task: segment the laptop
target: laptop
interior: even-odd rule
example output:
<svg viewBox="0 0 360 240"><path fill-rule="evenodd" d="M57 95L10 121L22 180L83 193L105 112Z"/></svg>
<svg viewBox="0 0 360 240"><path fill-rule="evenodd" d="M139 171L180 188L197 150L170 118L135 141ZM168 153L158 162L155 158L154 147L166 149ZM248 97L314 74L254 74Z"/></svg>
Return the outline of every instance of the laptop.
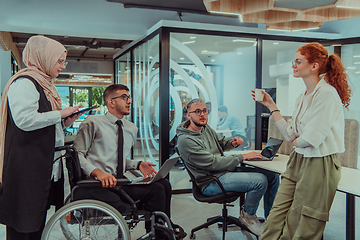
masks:
<svg viewBox="0 0 360 240"><path fill-rule="evenodd" d="M259 158L248 159L247 161L272 161L275 156L283 141L283 140L270 137L267 143L264 148L261 152L261 154L263 157L263 159Z"/></svg>
<svg viewBox="0 0 360 240"><path fill-rule="evenodd" d="M173 167L179 159L179 157L177 157L173 158L167 159L156 174L155 176L149 177L142 177L144 176L139 177L130 172L129 171L125 172L124 176L129 179L131 183L129 184L150 184L164 178L169 172Z"/></svg>

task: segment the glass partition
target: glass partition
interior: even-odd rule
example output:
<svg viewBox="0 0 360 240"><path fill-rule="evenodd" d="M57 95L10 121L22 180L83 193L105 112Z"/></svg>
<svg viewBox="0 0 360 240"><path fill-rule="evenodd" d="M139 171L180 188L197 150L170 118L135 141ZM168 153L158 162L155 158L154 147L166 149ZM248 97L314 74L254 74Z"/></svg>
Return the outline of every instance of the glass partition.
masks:
<svg viewBox="0 0 360 240"><path fill-rule="evenodd" d="M356 119L360 124L360 105L358 104L360 101L360 93L355 90L360 88L360 44L350 44L341 46L341 58L345 68L350 80L350 85L353 94L350 101L349 110L344 109L345 118L352 119ZM360 167L360 161L358 161L357 166L358 170ZM359 153L360 141L358 141L358 155Z"/></svg>
<svg viewBox="0 0 360 240"><path fill-rule="evenodd" d="M130 90L131 88L131 53L129 52L126 54L125 54L120 58L116 60L115 69L115 83L118 84L123 84L129 87Z"/></svg>
<svg viewBox="0 0 360 240"><path fill-rule="evenodd" d="M133 70L132 81L130 81L130 69L130 53L125 55L117 60L118 72L118 77L119 83L124 83L128 85L132 84L132 106L133 122L138 128L138 136L133 148L133 159L141 159L153 162L159 167L159 37L155 35L155 37L141 44L133 50Z"/></svg>

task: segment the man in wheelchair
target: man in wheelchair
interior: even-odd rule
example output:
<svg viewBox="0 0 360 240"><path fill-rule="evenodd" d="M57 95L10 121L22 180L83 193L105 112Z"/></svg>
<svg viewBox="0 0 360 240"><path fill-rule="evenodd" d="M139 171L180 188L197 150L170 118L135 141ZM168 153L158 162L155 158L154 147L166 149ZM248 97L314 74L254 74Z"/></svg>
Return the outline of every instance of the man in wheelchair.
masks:
<svg viewBox="0 0 360 240"><path fill-rule="evenodd" d="M114 84L107 87L103 94L103 98L109 111L104 115L90 115L81 124L77 135L74 141L74 146L77 150L79 154L80 165L87 177L101 181L103 188L101 193L102 197L107 194L111 199L111 195L116 194L117 179L121 179L125 170L137 169L145 176L153 176L157 173L154 168L155 164L149 162L143 161L130 160L125 157L129 155L132 146L137 136L137 127L131 122L122 117L130 114L130 104L132 103L128 88L124 85L120 84ZM131 185L120 186L122 190L147 211L151 212L160 211L166 214L170 220L171 185L166 179L162 179L154 183L142 185ZM171 223L175 233L176 239L182 239L187 235L179 225ZM156 239L166 239L166 235L158 231ZM150 231L150 223L146 221L145 225L146 231ZM120 195L121 200L124 202L128 201Z"/></svg>

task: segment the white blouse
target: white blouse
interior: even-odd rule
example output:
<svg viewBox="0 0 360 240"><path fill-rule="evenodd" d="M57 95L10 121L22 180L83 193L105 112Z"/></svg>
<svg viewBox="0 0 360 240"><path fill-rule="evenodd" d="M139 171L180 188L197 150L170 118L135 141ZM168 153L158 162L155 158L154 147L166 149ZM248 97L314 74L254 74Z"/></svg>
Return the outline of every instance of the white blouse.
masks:
<svg viewBox="0 0 360 240"><path fill-rule="evenodd" d="M313 92L306 96L302 94L297 98L295 109L291 118L286 122L283 118L275 123L281 132L288 141L292 141L298 137L297 142L299 147L295 147L295 151L300 154L302 154L306 157L318 157L327 156L336 153L341 153L345 151L344 144L344 119L343 106L340 98L335 88L322 79L316 86Z"/></svg>

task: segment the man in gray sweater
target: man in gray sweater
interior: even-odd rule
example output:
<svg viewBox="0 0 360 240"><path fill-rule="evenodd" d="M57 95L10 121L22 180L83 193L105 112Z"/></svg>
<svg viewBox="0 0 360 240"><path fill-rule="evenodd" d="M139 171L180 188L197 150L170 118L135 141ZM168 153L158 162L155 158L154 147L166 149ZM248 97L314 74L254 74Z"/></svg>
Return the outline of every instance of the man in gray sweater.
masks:
<svg viewBox="0 0 360 240"><path fill-rule="evenodd" d="M263 225L256 216L256 212L261 199L264 195L264 207L265 217L267 217L272 206L273 201L279 185L279 175L263 170L247 167L238 167L239 163L243 162L244 159L261 158L261 154L255 152L251 152L246 154L236 154L228 156L224 156L224 151L233 149L241 145L243 141L240 137L226 138L218 134L207 125L208 111L204 100L200 99L194 99L187 104L187 114L188 120L179 125L177 129L178 141L177 146L181 157L189 170L196 178L201 176L212 175L217 176L224 187L226 191L248 192L247 193L244 205L240 212L239 220L251 230L255 234L260 236L263 230ZM204 195L209 196L220 194L222 192L214 180L210 179L197 183Z"/></svg>

